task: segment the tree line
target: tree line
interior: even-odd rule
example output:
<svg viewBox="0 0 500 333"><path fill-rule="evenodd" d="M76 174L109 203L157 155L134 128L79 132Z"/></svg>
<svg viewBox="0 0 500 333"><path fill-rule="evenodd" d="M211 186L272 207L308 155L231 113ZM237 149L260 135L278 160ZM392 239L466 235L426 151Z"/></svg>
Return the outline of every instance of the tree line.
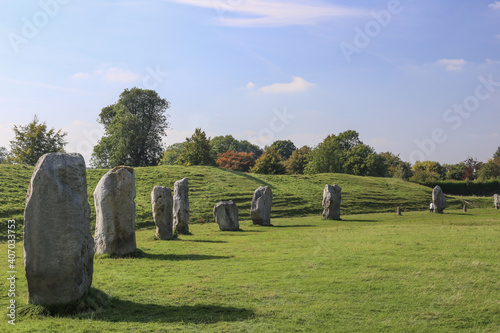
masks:
<svg viewBox="0 0 500 333"><path fill-rule="evenodd" d="M232 135L218 136L210 139L201 128L197 128L191 137L182 142L172 144L163 150L162 139L169 127L167 111L171 103L160 97L155 91L136 88L123 90L117 102L103 108L99 115L98 122L104 126L105 133L94 148L91 163L96 168L109 168L119 165L135 166L176 165L208 165L243 172L250 172L264 174L296 174L343 173L364 176L393 177L423 183L428 183L444 180L477 180L500 179L500 146L487 163L482 163L471 157L457 164L442 164L432 161L420 161L412 165L391 152L378 153L371 147L361 141L356 131L348 130L341 133L328 135L321 143L314 147L305 146L297 148L291 140L278 140L263 149L245 140L237 140ZM10 151L0 146L0 162L34 165L41 155L51 152L64 152L66 133L50 129L35 116L32 122L25 126L14 126L15 137L10 143Z"/></svg>

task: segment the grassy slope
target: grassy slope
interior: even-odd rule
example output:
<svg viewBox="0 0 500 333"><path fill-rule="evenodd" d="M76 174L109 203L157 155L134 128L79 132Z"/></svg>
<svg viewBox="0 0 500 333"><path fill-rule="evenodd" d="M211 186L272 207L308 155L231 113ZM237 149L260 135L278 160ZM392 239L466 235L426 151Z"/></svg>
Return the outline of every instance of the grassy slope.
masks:
<svg viewBox="0 0 500 333"><path fill-rule="evenodd" d="M327 174L296 176L278 176L241 173L210 167L200 167L162 166L158 167L136 168L136 186L137 190L136 207L136 223L138 229L153 225L150 200L150 194L154 185L161 185L173 188L173 183L184 177L189 178L190 192L191 224L201 221L213 222L212 210L216 203L223 200L232 200L239 206L240 219L248 219L253 191L260 185L270 185L274 194L272 217L286 217L320 215L322 211L321 205L323 188L327 184L337 183L343 188L342 214L352 214L395 211L398 205L405 211L426 210L431 199L431 190L423 186L390 178L361 177L343 174ZM5 239L4 234L6 220L12 218L22 224L25 196L33 168L13 165L0 165L0 221L2 225L0 239ZM99 180L107 170L87 170L89 203L92 211L91 222L95 222L95 211L93 201L93 192ZM471 201L478 207L490 207L493 203L491 198L465 198ZM463 198L448 197L449 208L458 208L462 206Z"/></svg>
<svg viewBox="0 0 500 333"><path fill-rule="evenodd" d="M188 331L233 332L500 332L500 264L499 251L500 225L499 212L493 209L476 209L464 214L459 210L449 210L443 215L422 212L380 214L345 215L343 221L324 221L319 216L309 217L274 219L275 227L253 226L250 221L241 221L242 232L220 232L214 224L192 225L193 236L182 236L178 241L160 241L153 239L154 229L146 228L137 232L138 247L143 251L142 257L115 259L97 255L94 262L93 298L103 306L101 310L75 316L49 317L36 314L38 309L26 304L27 288L22 265L22 242L17 243L17 266L16 297L18 314L27 313L32 317L19 316L16 327L7 327L5 314L0 324L0 331L39 332L133 332ZM7 262L7 246L4 242L0 247L0 261ZM4 311L8 300L5 291L0 303ZM3 278L0 289L7 290L7 281Z"/></svg>

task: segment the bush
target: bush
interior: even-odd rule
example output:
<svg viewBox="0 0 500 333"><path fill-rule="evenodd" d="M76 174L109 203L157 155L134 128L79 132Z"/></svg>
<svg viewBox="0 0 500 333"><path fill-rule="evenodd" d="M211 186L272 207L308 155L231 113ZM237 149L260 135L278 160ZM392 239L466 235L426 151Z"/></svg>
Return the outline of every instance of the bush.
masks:
<svg viewBox="0 0 500 333"><path fill-rule="evenodd" d="M434 187L438 184L442 189L445 194L452 195L461 195L465 196L476 195L492 195L496 193L500 193L500 180L492 180L490 181L445 181L423 182L420 183L425 186Z"/></svg>

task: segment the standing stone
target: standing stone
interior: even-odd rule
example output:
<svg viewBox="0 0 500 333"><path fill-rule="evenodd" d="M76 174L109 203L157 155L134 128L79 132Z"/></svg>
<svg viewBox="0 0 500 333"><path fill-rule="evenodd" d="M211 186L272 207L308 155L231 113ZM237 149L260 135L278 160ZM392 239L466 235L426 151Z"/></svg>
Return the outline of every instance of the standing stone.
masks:
<svg viewBox="0 0 500 333"><path fill-rule="evenodd" d="M464 213L467 212L467 207L464 203L463 207L463 211Z"/></svg>
<svg viewBox="0 0 500 333"><path fill-rule="evenodd" d="M42 156L36 164L27 193L24 217L24 257L25 271L28 287L28 299L29 303L48 306L65 304L77 301L87 293L92 283L94 247L90 229L90 208L87 196L86 169L83 157L79 154L50 153Z"/></svg>
<svg viewBox="0 0 500 333"><path fill-rule="evenodd" d="M254 225L270 226L270 214L272 205L273 195L271 190L268 186L262 187L262 186L255 190L252 200L251 205L251 218Z"/></svg>
<svg viewBox="0 0 500 333"><path fill-rule="evenodd" d="M234 202L230 200L231 201L225 201L217 203L214 208L213 211L215 221L218 225L221 231L238 231L239 229L238 212L238 208Z"/></svg>
<svg viewBox="0 0 500 333"><path fill-rule="evenodd" d="M496 194L494 196L494 204L496 209L500 209L500 195Z"/></svg>
<svg viewBox="0 0 500 333"><path fill-rule="evenodd" d="M132 253L136 250L135 227L135 198L136 194L134 168L123 166L119 166L110 170L101 178L94 191L94 198L96 213L95 244L95 252L101 254L121 255L120 256Z"/></svg>
<svg viewBox="0 0 500 333"><path fill-rule="evenodd" d="M399 216L403 215L401 214L401 210L400 207L397 207L397 211L396 212L398 216Z"/></svg>
<svg viewBox="0 0 500 333"><path fill-rule="evenodd" d="M172 239L173 221L173 202L172 193L171 189L166 187L160 186L154 186L154 187L151 193L151 198L153 217L156 227L156 237L163 240L168 240Z"/></svg>
<svg viewBox="0 0 500 333"><path fill-rule="evenodd" d="M188 191L189 193L188 178L184 178L174 183L173 211L173 228L178 234L182 234L186 235L190 234L189 229L189 202Z"/></svg>
<svg viewBox="0 0 500 333"><path fill-rule="evenodd" d="M445 196L440 186L436 185L437 186L433 189L432 196L432 200L434 207L434 212L442 214L444 210L446 207L446 201Z"/></svg>
<svg viewBox="0 0 500 333"><path fill-rule="evenodd" d="M322 205L324 209L323 212L323 218L331 220L340 220L341 192L341 187L335 184L334 185L330 185L326 184L323 193L323 200Z"/></svg>

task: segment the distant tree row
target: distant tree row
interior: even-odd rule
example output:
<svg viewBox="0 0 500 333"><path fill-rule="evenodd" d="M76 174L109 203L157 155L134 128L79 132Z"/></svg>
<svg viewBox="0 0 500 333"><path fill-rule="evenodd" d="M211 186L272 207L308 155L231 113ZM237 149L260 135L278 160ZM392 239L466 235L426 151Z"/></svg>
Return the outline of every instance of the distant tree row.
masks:
<svg viewBox="0 0 500 333"><path fill-rule="evenodd" d="M98 121L104 126L105 134L94 148L91 162L94 167L109 168L119 165L138 166L171 165L203 165L216 166L237 171L267 174L286 174L344 173L362 176L394 177L416 182L429 183L444 180L484 180L500 178L500 146L488 162L482 163L471 157L458 164L442 164L431 161L419 161L412 165L401 160L399 156L389 152L379 153L361 141L357 132L352 130L329 135L314 148L306 146L297 148L291 140L278 140L263 149L245 140L238 140L230 135L209 137L198 127L192 136L183 142L173 144L163 150L162 139L169 125L165 112L170 103L159 96L155 91L136 88L123 90L117 102L102 109ZM33 121L25 126L14 126L15 139L10 142L10 151L0 146L0 163L14 163L32 165L45 153L54 152L64 152L66 133L49 128L35 116Z"/></svg>

